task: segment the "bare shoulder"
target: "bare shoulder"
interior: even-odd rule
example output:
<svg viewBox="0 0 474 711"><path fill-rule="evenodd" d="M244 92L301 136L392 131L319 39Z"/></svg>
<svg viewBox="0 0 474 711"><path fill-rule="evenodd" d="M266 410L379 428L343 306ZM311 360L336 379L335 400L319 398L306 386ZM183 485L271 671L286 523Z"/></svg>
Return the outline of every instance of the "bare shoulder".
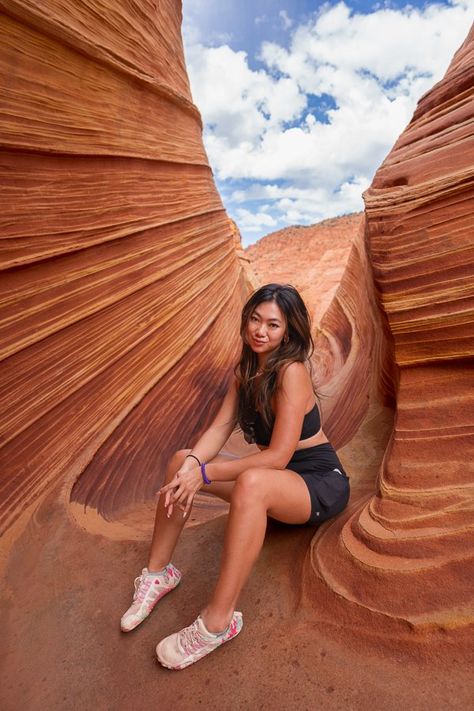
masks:
<svg viewBox="0 0 474 711"><path fill-rule="evenodd" d="M287 387L293 388L294 387L306 387L311 381L309 372L305 363L297 361L292 362L284 365L279 372L279 384L286 388Z"/></svg>

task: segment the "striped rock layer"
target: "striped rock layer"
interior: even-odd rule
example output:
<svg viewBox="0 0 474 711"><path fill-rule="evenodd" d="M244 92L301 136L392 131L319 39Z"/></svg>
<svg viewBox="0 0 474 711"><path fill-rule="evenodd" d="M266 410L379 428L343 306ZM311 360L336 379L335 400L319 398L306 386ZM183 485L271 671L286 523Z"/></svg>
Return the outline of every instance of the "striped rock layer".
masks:
<svg viewBox="0 0 474 711"><path fill-rule="evenodd" d="M0 269L0 342L2 406L0 412L0 530L4 530L55 485L61 485L67 497L76 478L72 499L93 506L106 517L123 506L151 498L162 479L163 464L175 448L189 444L214 413L238 345L239 313L250 284L236 231L223 209L203 147L201 118L191 98L182 49L180 5L172 0L141 0L84 2L0 0L0 66L2 109L0 120Z"/></svg>
<svg viewBox="0 0 474 711"><path fill-rule="evenodd" d="M473 475L474 391L472 387L472 359L474 352L473 300L474 124L474 33L472 29L441 81L421 99L412 119L379 170L365 195L366 211L365 241L376 291L393 343L393 356L397 369L395 425L378 478L376 494L320 532L313 541L311 554L312 568L342 600L354 604L344 609L348 620L372 611L371 622L384 631L390 622L424 633L441 629L462 636L474 619L473 519L474 495Z"/></svg>

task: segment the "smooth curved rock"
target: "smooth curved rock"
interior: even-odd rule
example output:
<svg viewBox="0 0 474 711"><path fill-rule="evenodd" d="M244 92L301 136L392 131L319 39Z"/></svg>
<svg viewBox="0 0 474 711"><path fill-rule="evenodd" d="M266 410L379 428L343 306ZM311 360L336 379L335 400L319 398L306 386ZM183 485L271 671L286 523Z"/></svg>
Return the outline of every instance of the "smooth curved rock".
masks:
<svg viewBox="0 0 474 711"><path fill-rule="evenodd" d="M5 530L28 508L37 504L58 481L63 481L66 496L77 478L72 500L94 507L107 518L125 506L150 499L162 480L164 463L174 449L188 444L213 416L238 347L239 310L252 282L236 229L227 216L214 184L201 138L202 126L199 112L192 103L182 50L180 5L176 2L66 3L56 0L44 4L14 0L0 3L0 72L2 76L0 254L0 356L2 360L2 388L0 468L0 530Z"/></svg>
<svg viewBox="0 0 474 711"><path fill-rule="evenodd" d="M265 545L241 599L249 630L219 652L219 675L213 657L185 671L187 682L150 662L158 638L178 629L199 611L217 574L225 521L206 514L207 525L185 529L177 558L187 584L160 603L160 611L135 634L119 638L118 621L132 594L134 575L145 563L154 510L152 495L169 451L192 440L211 415L235 350L239 310L249 285L245 256L215 190L202 146L198 113L190 101L179 36L180 3L143 1L66 3L62 0L40 3L0 0L5 12L0 21L3 121L1 219L3 394L1 464L2 528L0 558L3 568L0 621L7 643L2 661L2 703L10 708L88 708L149 707L157 702L189 711L212 701L216 708L278 707L288 697L311 709L317 697L328 709L380 707L392 711L401 707L467 709L472 697L472 673L452 626L462 631L468 620L466 573L468 486L444 442L463 447L467 420L464 355L469 326L461 298L466 289L433 289L430 298L449 291L452 302L443 310L428 300L435 317L428 328L419 296L430 281L465 274L453 259L472 217L471 194L447 151L442 153L447 173L427 187L394 174L397 160L389 168L388 182L367 193L368 224L323 262L327 280L317 319L317 366L321 386L332 396L323 400L325 426L353 475L350 508L320 528L308 552L312 529L271 524ZM450 111L463 111L459 92L473 83L465 51L454 60L446 92L424 97L415 127L424 136L409 166L418 181L434 173L423 161L432 143L458 134ZM376 476L391 421L390 405L396 357L401 373L395 434L377 483ZM387 316L379 310L363 239L367 233L377 286ZM436 485L434 458L445 458L447 486ZM77 526L79 508L86 510L91 536ZM430 234L454 224L452 242ZM299 287L310 289L320 266ZM416 319L404 325L403 312L412 309ZM411 279L420 291L406 299ZM441 270L433 269L442 246ZM448 343L437 341L439 326ZM307 249L298 261L307 267ZM433 623L446 632L434 636Z"/></svg>
<svg viewBox="0 0 474 711"><path fill-rule="evenodd" d="M382 464L375 495L317 535L313 542L311 558L314 573L341 599L352 603L345 614L356 622L368 612L379 635L395 630L392 640L402 641L404 627L425 635L443 630L443 640L465 640L474 619L473 590L473 469L472 460L474 409L472 382L472 357L474 353L472 216L474 209L474 30L456 54L443 80L421 99L412 120L383 163L366 194L366 243L377 294L393 339L395 363L399 372L396 393L397 405L395 427ZM425 636L426 644L441 645L441 637ZM307 594L312 595L310 575Z"/></svg>

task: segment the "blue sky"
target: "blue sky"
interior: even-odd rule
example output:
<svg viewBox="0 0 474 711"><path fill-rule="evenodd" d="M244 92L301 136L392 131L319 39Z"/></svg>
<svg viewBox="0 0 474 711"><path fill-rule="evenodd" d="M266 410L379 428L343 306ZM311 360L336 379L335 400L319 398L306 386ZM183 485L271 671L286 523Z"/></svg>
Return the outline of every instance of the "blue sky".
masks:
<svg viewBox="0 0 474 711"><path fill-rule="evenodd" d="M474 0L452 0L448 2L325 2L261 0L183 0L183 37L193 98L203 117L205 146L223 202L240 229L245 246L263 235L291 224L310 224L326 218L363 209L362 192L369 186L375 171L411 118L419 98L443 75L456 49L463 41L474 18Z"/></svg>

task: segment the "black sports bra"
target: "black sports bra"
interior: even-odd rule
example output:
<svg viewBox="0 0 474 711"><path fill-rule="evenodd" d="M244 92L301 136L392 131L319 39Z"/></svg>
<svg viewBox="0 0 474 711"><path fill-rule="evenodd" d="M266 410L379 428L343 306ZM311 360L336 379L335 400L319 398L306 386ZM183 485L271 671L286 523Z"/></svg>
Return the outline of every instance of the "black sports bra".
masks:
<svg viewBox="0 0 474 711"><path fill-rule="evenodd" d="M304 417L301 434L299 440L304 440L316 434L321 429L321 421L318 407L316 401L313 407ZM255 411L255 417L253 429L256 443L262 446L269 446L272 434L273 426L270 428L266 427L258 411Z"/></svg>

